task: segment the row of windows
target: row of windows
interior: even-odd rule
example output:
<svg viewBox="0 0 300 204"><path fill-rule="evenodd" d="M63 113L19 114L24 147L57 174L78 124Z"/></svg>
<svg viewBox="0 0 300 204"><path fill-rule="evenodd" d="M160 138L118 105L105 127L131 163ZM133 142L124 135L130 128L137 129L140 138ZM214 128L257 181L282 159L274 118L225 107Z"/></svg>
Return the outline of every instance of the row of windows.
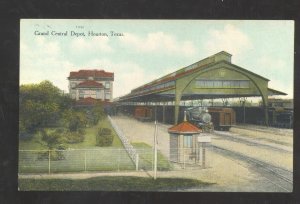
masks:
<svg viewBox="0 0 300 204"><path fill-rule="evenodd" d="M249 88L250 86L250 81L248 80L203 80L201 79L196 81L196 87L201 88Z"/></svg>
<svg viewBox="0 0 300 204"><path fill-rule="evenodd" d="M96 95L96 99L101 99L102 97L101 98L101 94L100 90L96 90L96 92L89 90L83 91L85 90L79 90L79 97L80 99L84 98L85 95L89 95L89 96L97 94ZM106 92L105 95L105 99L110 99L110 95L111 96L109 92Z"/></svg>
<svg viewBox="0 0 300 204"><path fill-rule="evenodd" d="M175 81L171 81L161 84L156 85L145 89L143 89L140 91L133 91L133 93L145 93L151 91L157 90L170 87L175 86Z"/></svg>
<svg viewBox="0 0 300 204"><path fill-rule="evenodd" d="M105 88L108 89L110 88L110 82L105 82ZM75 88L77 84L76 82L71 82L71 88Z"/></svg>

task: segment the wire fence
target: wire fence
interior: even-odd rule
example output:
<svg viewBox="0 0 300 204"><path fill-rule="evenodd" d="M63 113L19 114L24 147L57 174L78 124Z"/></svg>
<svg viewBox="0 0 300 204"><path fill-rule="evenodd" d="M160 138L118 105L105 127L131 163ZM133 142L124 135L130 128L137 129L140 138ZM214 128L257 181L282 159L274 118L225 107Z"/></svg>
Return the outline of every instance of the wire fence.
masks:
<svg viewBox="0 0 300 204"><path fill-rule="evenodd" d="M50 173L77 172L97 171L98 172L108 171L112 172L125 171L138 171L142 170L147 171L153 171L154 165L154 153L153 148L149 147L150 148L136 148L136 151L139 156L135 162L131 159L127 151L121 148L117 149L113 148L81 149L55 150L19 150L19 173ZM170 149L169 157L163 155L161 151L158 151L157 170L162 171L183 170L192 167L200 168L209 167L210 163L208 158L209 154L209 148L203 156L203 151L194 152L189 148L184 148L180 149ZM203 158L206 158L204 162Z"/></svg>
<svg viewBox="0 0 300 204"><path fill-rule="evenodd" d="M127 138L123 133L118 127L109 115L108 118L112 126L116 132L122 143L125 148L125 149L128 153L128 154L134 163L135 163L137 169L139 159L139 155L138 155L136 150L131 144Z"/></svg>

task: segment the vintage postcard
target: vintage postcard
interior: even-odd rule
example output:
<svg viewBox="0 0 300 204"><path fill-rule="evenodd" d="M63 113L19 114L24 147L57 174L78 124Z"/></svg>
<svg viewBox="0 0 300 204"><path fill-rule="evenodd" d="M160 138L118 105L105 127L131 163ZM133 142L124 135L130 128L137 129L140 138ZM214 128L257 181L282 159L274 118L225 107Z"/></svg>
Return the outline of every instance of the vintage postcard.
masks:
<svg viewBox="0 0 300 204"><path fill-rule="evenodd" d="M293 192L293 145L294 21L284 20L162 20L20 19L19 147L18 184L20 191L141 191L198 192Z"/></svg>

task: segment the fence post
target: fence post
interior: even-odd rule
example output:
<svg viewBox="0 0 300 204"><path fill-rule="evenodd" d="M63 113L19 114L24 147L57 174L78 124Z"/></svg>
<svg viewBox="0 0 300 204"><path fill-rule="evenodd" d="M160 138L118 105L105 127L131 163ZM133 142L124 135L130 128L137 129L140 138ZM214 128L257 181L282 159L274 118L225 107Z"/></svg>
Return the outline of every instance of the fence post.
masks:
<svg viewBox="0 0 300 204"><path fill-rule="evenodd" d="M202 145L202 165L204 169L205 167L205 158L206 160L205 155L205 142L203 142Z"/></svg>
<svg viewBox="0 0 300 204"><path fill-rule="evenodd" d="M51 158L51 152L50 151L52 150L48 150L48 174L50 174L51 170L51 166L50 162Z"/></svg>
<svg viewBox="0 0 300 204"><path fill-rule="evenodd" d="M118 171L120 171L120 161L121 149L119 147L118 152Z"/></svg>
<svg viewBox="0 0 300 204"><path fill-rule="evenodd" d="M136 160L135 158L136 162L136 171L138 171L139 161L139 154L136 153Z"/></svg>
<svg viewBox="0 0 300 204"><path fill-rule="evenodd" d="M86 160L86 151L88 150L85 150L85 154L84 163L85 167L84 165L84 171L88 170L87 169Z"/></svg>
<svg viewBox="0 0 300 204"><path fill-rule="evenodd" d="M185 169L185 149L183 147L183 169Z"/></svg>

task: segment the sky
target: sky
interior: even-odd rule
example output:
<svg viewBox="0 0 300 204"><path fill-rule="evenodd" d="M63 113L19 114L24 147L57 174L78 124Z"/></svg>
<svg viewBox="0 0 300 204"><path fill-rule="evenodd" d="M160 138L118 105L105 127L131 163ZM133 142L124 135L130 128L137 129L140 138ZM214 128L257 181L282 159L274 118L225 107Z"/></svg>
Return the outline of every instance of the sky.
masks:
<svg viewBox="0 0 300 204"><path fill-rule="evenodd" d="M262 76L270 80L269 87L289 94L283 98L293 98L294 54L294 21L282 20L269 21L261 20L99 20L35 19L22 19L20 23L20 84L38 83L44 80L48 80L67 93L68 89L68 77L70 72L82 69L102 69L108 72L114 72L115 78L113 86L113 98L127 94L133 89L155 79L182 68L221 51L225 51L232 54L232 63ZM88 36L91 32L101 34L100 36ZM66 32L66 36L57 34ZM41 33L48 33L48 35L41 35ZM80 35L82 32L85 36Z"/></svg>

